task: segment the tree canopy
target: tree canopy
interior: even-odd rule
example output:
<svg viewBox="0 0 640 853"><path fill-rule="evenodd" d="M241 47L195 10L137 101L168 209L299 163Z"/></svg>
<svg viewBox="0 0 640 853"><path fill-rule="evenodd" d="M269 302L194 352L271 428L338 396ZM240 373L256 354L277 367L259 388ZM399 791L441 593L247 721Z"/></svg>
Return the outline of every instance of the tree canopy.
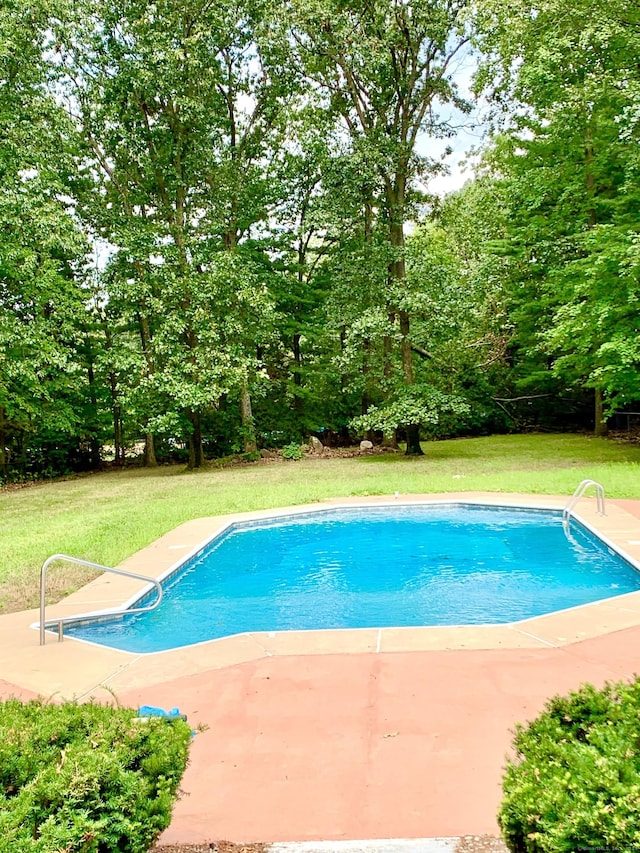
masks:
<svg viewBox="0 0 640 853"><path fill-rule="evenodd" d="M194 468L207 458L304 441L311 433L335 442L369 438L421 454L421 439L538 426L606 430L607 415L640 402L639 270L640 6L613 0L375 0L345 4L339 0L235 0L186 2L9 0L0 20L0 477L39 475L98 466L107 456L122 464L127 446L144 445L146 465L181 456ZM455 123L473 122L474 98L490 114L465 187L442 198L431 192L431 180L446 169L434 146L456 135ZM475 63L474 94L469 96L461 60Z"/></svg>

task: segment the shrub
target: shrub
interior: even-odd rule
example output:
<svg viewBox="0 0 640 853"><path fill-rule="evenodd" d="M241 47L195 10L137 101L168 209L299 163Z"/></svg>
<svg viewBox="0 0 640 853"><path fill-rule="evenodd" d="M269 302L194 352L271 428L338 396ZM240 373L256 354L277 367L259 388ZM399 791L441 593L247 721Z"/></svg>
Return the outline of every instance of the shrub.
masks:
<svg viewBox="0 0 640 853"><path fill-rule="evenodd" d="M145 853L158 835L169 823L173 801L187 761L190 728L182 719L169 722L161 718L140 722L133 710L93 704L66 703L55 705L38 700L24 704L12 698L0 705L0 848L15 853L113 853Z"/></svg>
<svg viewBox="0 0 640 853"><path fill-rule="evenodd" d="M640 681L637 677L632 683L607 684L601 691L587 684L567 697L556 697L548 702L544 712L528 726L517 726L514 741L516 757L508 762L503 783L504 797L499 814L499 822L509 849L515 853L572 853L596 849L619 850L640 849Z"/></svg>
<svg viewBox="0 0 640 853"><path fill-rule="evenodd" d="M298 460L304 457L304 451L302 446L294 442L282 447L282 454L283 458L293 460Z"/></svg>

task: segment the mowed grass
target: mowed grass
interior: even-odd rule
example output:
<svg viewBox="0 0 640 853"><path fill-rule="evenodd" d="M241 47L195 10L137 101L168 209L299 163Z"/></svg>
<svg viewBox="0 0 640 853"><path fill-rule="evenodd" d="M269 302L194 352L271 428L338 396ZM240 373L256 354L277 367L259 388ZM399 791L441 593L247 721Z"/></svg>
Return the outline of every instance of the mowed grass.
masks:
<svg viewBox="0 0 640 853"><path fill-rule="evenodd" d="M40 567L47 557L59 551L112 567L179 524L190 519L233 512L302 504L332 497L470 491L513 492L570 495L581 480L589 477L602 483L609 498L640 498L640 445L578 435L512 435L425 443L425 457L409 458L397 453L354 458L308 458L298 461L256 463L224 468L212 466L196 472L187 472L182 465L149 470L134 468L32 486L24 489L0 492L0 613L37 606ZM87 581L87 572L60 564L51 568L48 581L52 601Z"/></svg>

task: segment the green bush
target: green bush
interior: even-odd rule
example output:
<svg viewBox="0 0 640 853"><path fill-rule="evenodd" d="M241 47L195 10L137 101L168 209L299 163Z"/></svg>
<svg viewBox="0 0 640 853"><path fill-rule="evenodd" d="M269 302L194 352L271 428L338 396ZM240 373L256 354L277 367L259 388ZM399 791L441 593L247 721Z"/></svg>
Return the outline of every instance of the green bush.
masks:
<svg viewBox="0 0 640 853"><path fill-rule="evenodd" d="M503 783L504 797L499 814L499 822L509 849L515 853L573 853L595 849L622 850L640 849L640 678L630 683L607 684L601 691L587 684L567 697L556 697L548 702L544 712L527 726L518 726L514 737L515 759L508 762Z"/></svg>
<svg viewBox="0 0 640 853"><path fill-rule="evenodd" d="M293 460L298 460L304 457L304 451L301 445L294 442L282 447L282 454L283 458Z"/></svg>
<svg viewBox="0 0 640 853"><path fill-rule="evenodd" d="M16 853L145 853L162 830L168 825L178 785L186 765L191 731L185 721L156 718L140 722L134 710L94 704L67 703L56 705L37 700L25 704L12 699L0 704L0 850Z"/></svg>

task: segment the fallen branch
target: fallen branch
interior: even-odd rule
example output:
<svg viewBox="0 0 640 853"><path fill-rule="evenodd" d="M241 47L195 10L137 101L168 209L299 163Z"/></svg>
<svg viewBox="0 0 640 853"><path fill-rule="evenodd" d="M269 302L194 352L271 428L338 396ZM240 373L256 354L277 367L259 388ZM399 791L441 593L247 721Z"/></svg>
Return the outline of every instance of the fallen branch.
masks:
<svg viewBox="0 0 640 853"><path fill-rule="evenodd" d="M411 350L415 352L422 357L426 359L432 359L434 358L433 354L427 351L421 347L413 343L411 345Z"/></svg>

